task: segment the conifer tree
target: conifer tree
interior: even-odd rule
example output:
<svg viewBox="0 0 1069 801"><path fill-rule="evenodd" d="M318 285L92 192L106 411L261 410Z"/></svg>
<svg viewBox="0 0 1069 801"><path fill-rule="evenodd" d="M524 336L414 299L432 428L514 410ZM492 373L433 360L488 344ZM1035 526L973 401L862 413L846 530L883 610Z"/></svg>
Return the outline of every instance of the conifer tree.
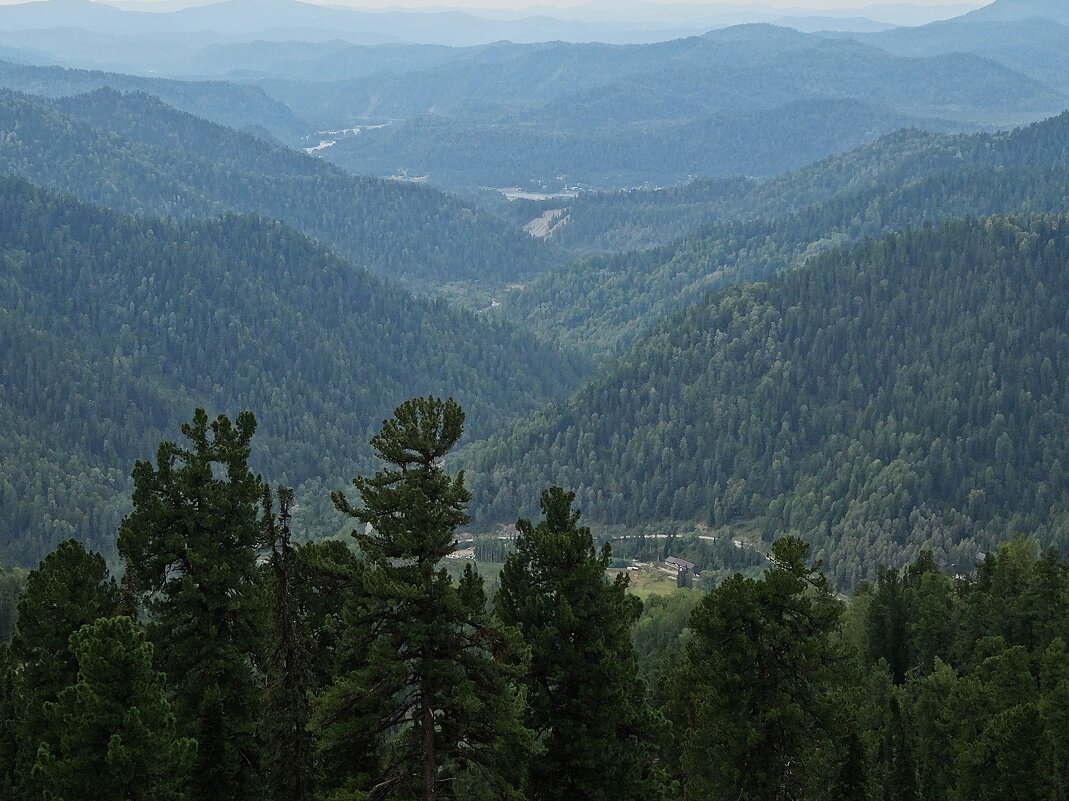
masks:
<svg viewBox="0 0 1069 801"><path fill-rule="evenodd" d="M292 543L290 510L293 497L293 490L285 486L278 489L279 509L277 520L274 513L270 487L264 492L263 511L264 540L271 550L270 564L273 605L270 633L263 721L265 783L269 797L275 801L309 801L313 796L313 746L308 726L310 718L310 667L309 641L303 614L293 588L295 578L296 554Z"/></svg>
<svg viewBox="0 0 1069 801"><path fill-rule="evenodd" d="M458 797L459 787L474 782L499 799L512 797L515 779L508 774L518 761L511 749L521 744L520 696L509 681L516 671L513 639L489 619L477 577L469 576L458 589L440 563L453 548L456 528L468 521L463 473L450 477L439 465L462 435L464 414L456 402L423 397L402 404L370 443L387 466L372 477L353 481L363 503L354 507L341 492L332 496L339 510L361 523L354 535L364 558L356 571L357 595L345 612L346 633L340 675L318 702L313 726L318 733L333 799L414 799L425 801Z"/></svg>
<svg viewBox="0 0 1069 801"><path fill-rule="evenodd" d="M128 617L101 618L71 636L71 649L78 662L78 681L60 693L57 700L46 705L45 712L59 736L54 745L44 744L38 751L34 768L34 785L48 798L88 801L185 801L196 743L179 737L163 675L153 669L153 649L143 633Z"/></svg>
<svg viewBox="0 0 1069 801"><path fill-rule="evenodd" d="M808 545L795 537L784 537L772 544L772 567L760 581L736 575L711 592L693 614L691 625L694 635L675 681L671 710L681 734L680 764L685 799L729 798L744 801L805 801L823 798L842 761L839 747L841 713L834 701L843 676L844 654L830 636L837 629L841 611L823 575L807 564Z"/></svg>
<svg viewBox="0 0 1069 801"><path fill-rule="evenodd" d="M0 646L0 798L14 799L15 791L15 771L17 751L13 689L12 685L13 673L10 663L10 648L6 645Z"/></svg>
<svg viewBox="0 0 1069 801"><path fill-rule="evenodd" d="M85 625L114 613L118 598L117 590L102 556L89 552L76 541L64 542L29 575L24 593L18 604L19 616L9 655L13 724L16 746L14 774L23 798L31 794L31 771L41 744L54 745L59 734L44 712L45 705L56 700L62 691L75 682L78 669L77 659L68 646L71 636Z"/></svg>
<svg viewBox="0 0 1069 801"><path fill-rule="evenodd" d="M224 415L211 422L204 410L197 409L192 422L181 426L189 447L166 441L160 445L155 464L139 461L134 470L133 512L121 523L118 547L133 581L147 599L158 662L176 691L178 721L182 732L199 742L194 774L194 801L231 801L258 796L259 752L255 728L260 715L259 677L255 668L262 640L264 610L257 568L257 550L260 539L258 513L263 484L247 465L256 422L251 412L242 412L234 424Z"/></svg>
<svg viewBox="0 0 1069 801"><path fill-rule="evenodd" d="M605 572L612 558L608 545L598 551L588 528L578 526L580 512L573 510L574 494L555 486L542 493L541 504L544 520L537 525L520 519L516 550L506 560L495 605L502 622L519 629L532 653L526 679L529 709L526 724L538 735L545 752L531 763L527 797L539 801L564 801L568 799L653 799L663 796L667 781L658 760L659 729L648 709L633 650L631 630L643 610L640 600L628 594L625 575L609 582Z"/></svg>

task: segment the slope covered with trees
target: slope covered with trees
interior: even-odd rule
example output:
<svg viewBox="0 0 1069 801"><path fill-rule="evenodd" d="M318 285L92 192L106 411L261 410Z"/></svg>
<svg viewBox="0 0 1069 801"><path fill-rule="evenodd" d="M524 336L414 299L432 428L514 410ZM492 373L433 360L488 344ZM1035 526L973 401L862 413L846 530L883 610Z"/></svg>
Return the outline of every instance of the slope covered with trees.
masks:
<svg viewBox="0 0 1069 801"><path fill-rule="evenodd" d="M291 110L256 87L221 81L179 81L89 70L76 70L53 66L34 66L0 61L0 86L6 89L51 97L64 97L109 88L118 91L148 93L177 108L234 128L266 131L284 141L294 141L304 132L302 123Z"/></svg>
<svg viewBox="0 0 1069 801"><path fill-rule="evenodd" d="M673 243L645 251L587 258L550 272L518 292L507 295L501 311L510 319L521 320L545 337L599 354L613 353L634 340L665 315L689 305L726 284L763 279L776 272L803 264L829 247L917 225L965 216L1069 211L1069 114L1008 133L949 138L907 131L798 172L761 183L733 182L700 184L689 192L609 196L602 209L596 197L579 202L577 210L614 227L605 236L626 235L635 217L652 204L656 215L669 217L671 206L680 205L684 219L706 212L722 218ZM570 236L571 223L563 227L563 238Z"/></svg>
<svg viewBox="0 0 1069 801"><path fill-rule="evenodd" d="M245 404L264 409L257 467L296 486L313 479L333 477L367 459L366 432L400 399L422 391L452 392L478 414L471 431L482 436L523 410L531 411L576 385L581 365L503 324L487 322L438 301L419 300L382 282L284 227L248 216L180 223L125 217L35 189L17 179L4 179L0 220L0 326L5 378L1 389L3 562L30 564L65 537L76 536L101 548L109 541L127 497L129 465L195 404L222 410Z"/></svg>
<svg viewBox="0 0 1069 801"><path fill-rule="evenodd" d="M54 796L205 801L348 799L390 794L425 801L552 801L581 793L593 797L825 801L1058 798L1068 776L1069 562L1025 538L1003 544L966 574L950 577L928 550L902 570L885 570L846 599L837 595L804 541L788 535L771 544L764 574L729 577L706 595L693 591L657 600L642 614L624 575L610 582L603 572L611 551L597 552L565 489L547 488L544 522L521 521L520 538L493 605L471 565L457 583L439 563L466 517L464 476L443 471L439 460L460 435L463 414L454 403L421 397L401 405L372 441L387 468L356 481L360 505L336 495L339 510L375 524L356 536L367 558L357 560L342 543L292 545L286 487L276 517L272 491L248 470L253 414L210 421L201 409L183 429L187 441L162 444L155 464L139 462L137 499L120 536L127 571L119 589L100 556L65 541L28 576L11 642L0 641L0 790L14 801ZM257 550L268 547L272 561L258 566Z"/></svg>
<svg viewBox="0 0 1069 801"><path fill-rule="evenodd" d="M966 567L1008 531L1032 532L1043 542L1067 546L1066 442L1069 402L1063 377L1069 353L1065 322L1069 307L1065 265L1069 257L1069 220L1044 217L963 222L889 236L851 250L835 250L769 282L725 291L668 320L565 403L466 453L477 509L485 521L504 520L532 507L543 484L572 485L592 518L608 524L692 518L715 525L750 519L770 533L789 531L804 533L844 587L873 572L879 563L896 564L928 546L950 564Z"/></svg>
<svg viewBox="0 0 1069 801"><path fill-rule="evenodd" d="M12 93L0 93L0 125L7 133L0 141L0 171L128 213L190 217L213 216L227 211L250 212L281 221L319 240L345 257L388 277L404 279L421 288L436 288L451 282L506 282L539 272L553 262L552 251L493 217L477 212L431 188L350 176L321 161L178 111L145 94L124 95L106 88L88 95L51 101Z"/></svg>

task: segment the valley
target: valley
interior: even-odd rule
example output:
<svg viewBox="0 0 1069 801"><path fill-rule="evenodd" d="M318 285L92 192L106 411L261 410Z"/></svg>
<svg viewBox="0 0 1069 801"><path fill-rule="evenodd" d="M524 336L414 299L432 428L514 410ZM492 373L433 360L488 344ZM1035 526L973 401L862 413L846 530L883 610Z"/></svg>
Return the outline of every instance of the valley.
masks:
<svg viewBox="0 0 1069 801"><path fill-rule="evenodd" d="M1069 22L1062 0L760 5L619 0L508 7L336 4L318 0L30 0L0 5L0 799L15 801L707 801L1060 801L1069 785Z"/></svg>

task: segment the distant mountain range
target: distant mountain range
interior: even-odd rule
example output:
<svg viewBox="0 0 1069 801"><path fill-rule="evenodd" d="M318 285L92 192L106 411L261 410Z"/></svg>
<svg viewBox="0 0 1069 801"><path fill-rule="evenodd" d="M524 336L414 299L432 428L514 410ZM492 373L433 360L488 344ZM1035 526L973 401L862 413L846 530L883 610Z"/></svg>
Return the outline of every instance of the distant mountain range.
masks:
<svg viewBox="0 0 1069 801"><path fill-rule="evenodd" d="M127 3L122 8L88 0L36 0L18 5L0 7L0 27L7 30L78 29L116 36L213 32L216 36L259 35L276 39L286 31L302 33L288 38L320 39L325 34L366 43L392 41L462 45L485 43L505 39L531 42L548 40L627 42L663 40L742 23L794 21L806 30L870 31L886 25L922 23L963 13L973 7L966 3L925 9L905 4L817 13L803 8L776 9L765 6L672 5L641 2L595 2L573 7L538 7L506 12L494 8L468 10L361 10L335 5L306 3L295 0L226 0L177 9L146 4Z"/></svg>

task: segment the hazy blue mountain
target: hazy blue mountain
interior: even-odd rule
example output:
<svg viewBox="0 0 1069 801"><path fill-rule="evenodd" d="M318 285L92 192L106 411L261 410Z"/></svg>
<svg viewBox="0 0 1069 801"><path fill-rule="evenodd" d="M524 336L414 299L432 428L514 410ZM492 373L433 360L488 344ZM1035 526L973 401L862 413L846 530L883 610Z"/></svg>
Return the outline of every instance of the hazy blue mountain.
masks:
<svg viewBox="0 0 1069 801"><path fill-rule="evenodd" d="M283 221L381 275L429 290L460 282L509 283L536 274L555 262L551 250L504 223L428 187L351 176L325 162L174 110L150 95L126 95L107 89L90 94L52 101L0 91L1 128L15 133L0 140L0 173L14 173L34 182L126 212L201 218L227 212L248 212Z"/></svg>
<svg viewBox="0 0 1069 801"><path fill-rule="evenodd" d="M633 119L664 119L664 105L683 102L674 117L683 117L695 105L707 111L765 108L810 97L847 97L893 106L898 112L958 118L1022 119L1043 111L1055 114L1067 101L1062 95L1003 66L967 54L943 55L933 59L903 58L849 41L836 41L775 26L751 24L713 32L703 36L641 46L578 45L562 43L530 45L501 44L464 50L448 62L372 75L353 80L312 84L301 82L264 84L269 92L299 113L316 120L409 118L424 113L453 116L462 121L507 122L511 114L526 122L539 121L548 113L557 124L603 97L616 108L638 102L638 108L625 112ZM658 92L671 100L659 101Z"/></svg>
<svg viewBox="0 0 1069 801"><path fill-rule="evenodd" d="M1034 17L998 19L970 15L917 28L900 28L866 37L855 37L866 43L900 55L919 56L969 52L988 58L1064 91L1069 85L1069 25L1046 18Z"/></svg>
<svg viewBox="0 0 1069 801"><path fill-rule="evenodd" d="M226 0L179 10L153 11L147 5L138 10L124 10L87 0L37 0L18 7L0 6L0 27L9 30L32 30L65 29L117 35L180 34L209 32L223 36L285 40L315 40L334 37L364 43L394 41L465 46L504 40L532 42L566 39L573 41L603 40L629 42L672 38L699 30L695 26L650 28L609 22L565 20L549 15L521 15L504 19L452 10L416 10L368 11L287 0Z"/></svg>
<svg viewBox="0 0 1069 801"><path fill-rule="evenodd" d="M307 129L288 108L256 87L218 81L189 82L141 77L121 74L68 69L57 67L37 67L0 61L0 88L49 97L62 97L90 92L105 87L125 92L144 92L155 96L172 106L220 124L238 129L249 128L265 130L284 141L294 141Z"/></svg>
<svg viewBox="0 0 1069 801"><path fill-rule="evenodd" d="M700 185L692 192L635 193L610 196L602 209L596 196L581 200L575 214L594 216L594 226L577 219L574 231L590 240L601 227L605 238L646 237L647 215L671 216L670 203L682 205L681 217L694 219L704 206L709 222L673 243L650 250L586 259L549 272L521 290L504 298L501 313L511 320L520 320L545 337L602 355L614 353L641 336L666 315L697 302L725 285L764 279L777 272L800 266L835 245L958 217L1026 212L1069 212L1069 113L1010 133L953 137L905 131L794 173L763 182ZM559 234L566 245L585 241L571 238L572 222L566 219ZM561 219L570 217L567 201L559 203Z"/></svg>
<svg viewBox="0 0 1069 801"><path fill-rule="evenodd" d="M464 124L446 117L429 116L344 138L322 155L356 174L425 176L432 184L447 186L490 186L537 185L550 176L555 184L608 188L681 182L697 176L739 175L768 176L793 169L907 126L949 131L958 126L942 121L924 120L853 100L814 98L768 109L711 113L706 109L691 109L693 121L644 126L614 128L605 116L637 111L638 105L600 97L607 102L588 112L599 120L585 128L581 118L573 129L548 131L534 125ZM657 106L675 119L683 105L652 91L641 114Z"/></svg>
<svg viewBox="0 0 1069 801"><path fill-rule="evenodd" d="M993 0L995 1L966 15L967 20L1001 21L1016 20L1039 17L1055 20L1065 23L1069 23L1069 6L1059 0Z"/></svg>
<svg viewBox="0 0 1069 801"><path fill-rule="evenodd" d="M450 186L511 185L552 187L571 184L608 187L672 183L688 176L733 173L770 174L905 125L960 130L983 124L1026 122L1060 112L1069 102L1063 94L1026 75L972 53L951 53L927 57L904 57L851 41L830 40L776 26L737 26L692 38L645 46L544 44L531 46L504 44L449 53L420 51L416 57L436 60L433 65L379 72L348 81L259 80L264 90L322 128L343 129L355 123L378 123L380 127L323 137L336 143L321 155L353 171L378 175L416 174ZM787 129L759 123L758 111L774 117L790 104L800 116L798 147L792 150L776 132ZM753 138L752 149L772 148L777 160L730 159L732 137ZM867 111L855 118L831 113L822 125L818 109L836 108L832 100L863 102ZM829 135L824 149L810 145L825 129ZM743 132L748 114L754 133Z"/></svg>

